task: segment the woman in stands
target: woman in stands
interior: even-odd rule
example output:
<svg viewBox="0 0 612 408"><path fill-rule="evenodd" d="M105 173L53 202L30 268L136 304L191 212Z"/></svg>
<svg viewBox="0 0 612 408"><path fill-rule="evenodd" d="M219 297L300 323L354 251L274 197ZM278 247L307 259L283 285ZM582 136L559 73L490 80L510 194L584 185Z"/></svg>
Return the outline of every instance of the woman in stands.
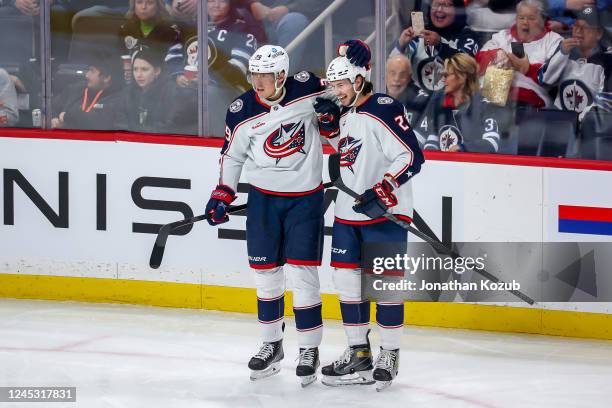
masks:
<svg viewBox="0 0 612 408"><path fill-rule="evenodd" d="M485 101L479 93L478 70L478 63L470 56L463 53L457 53L445 61L442 77L444 82L444 90L433 94L427 107L419 122L413 129L424 149L454 152L466 151L472 152L495 153L499 151L501 122L506 122L503 118L509 114L504 114L504 109L496 106Z"/></svg>
<svg viewBox="0 0 612 408"><path fill-rule="evenodd" d="M509 29L503 30L493 35L492 39L485 44L481 52L476 55L482 75L490 64L515 70L511 93L509 100L515 102L518 106L529 107L546 107L551 106L552 102L544 85L539 78L539 70L553 55L558 48L563 38L558 34L550 31L546 24L544 3L539 0L522 0L517 5L516 23ZM512 42L523 44L525 56L521 58L512 53Z"/></svg>
<svg viewBox="0 0 612 408"><path fill-rule="evenodd" d="M120 55L131 55L138 46L143 45L154 48L166 50L166 61L181 58L182 39L180 30L177 25L173 24L167 11L163 0L130 0L129 5L129 9L126 15L127 21L119 28L119 45Z"/></svg>
<svg viewBox="0 0 612 408"><path fill-rule="evenodd" d="M181 101L175 98L175 86L162 75L162 68L164 57L163 51L141 45L133 54L132 62L134 82L124 90L122 101L122 107L119 114L119 128L132 131L141 132L176 133L174 124L179 123L175 116L181 111Z"/></svg>
<svg viewBox="0 0 612 408"><path fill-rule="evenodd" d="M423 91L430 92L440 90L444 85L440 74L443 68L443 60L457 53L462 52L473 56L478 52L479 46L476 35L466 24L466 14L463 0L433 0L425 14L430 19L425 25L425 29L420 33L415 32L414 25L405 29L394 43L391 54L404 53L410 58L413 69L413 79Z"/></svg>

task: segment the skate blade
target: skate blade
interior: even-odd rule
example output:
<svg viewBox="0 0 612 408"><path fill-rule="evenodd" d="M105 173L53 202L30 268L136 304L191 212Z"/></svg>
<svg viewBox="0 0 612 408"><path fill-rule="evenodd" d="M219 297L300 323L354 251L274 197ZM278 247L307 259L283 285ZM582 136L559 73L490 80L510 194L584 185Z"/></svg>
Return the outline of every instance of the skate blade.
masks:
<svg viewBox="0 0 612 408"><path fill-rule="evenodd" d="M389 387L392 383L392 381L376 381L376 391L379 392L380 392Z"/></svg>
<svg viewBox="0 0 612 408"><path fill-rule="evenodd" d="M301 385L303 389L304 388L315 382L317 378L317 375L315 374L311 374L313 375L302 376L304 377L299 377L301 381Z"/></svg>
<svg viewBox="0 0 612 408"><path fill-rule="evenodd" d="M369 372L359 372L342 376L323 376L322 381L323 384L329 386L334 387L356 385L370 385L376 383L372 378L372 374L368 371Z"/></svg>
<svg viewBox="0 0 612 408"><path fill-rule="evenodd" d="M252 370L251 372L250 379L251 381L255 381L263 379L271 376L277 374L280 370L280 366L278 362L272 364L267 368L263 370Z"/></svg>

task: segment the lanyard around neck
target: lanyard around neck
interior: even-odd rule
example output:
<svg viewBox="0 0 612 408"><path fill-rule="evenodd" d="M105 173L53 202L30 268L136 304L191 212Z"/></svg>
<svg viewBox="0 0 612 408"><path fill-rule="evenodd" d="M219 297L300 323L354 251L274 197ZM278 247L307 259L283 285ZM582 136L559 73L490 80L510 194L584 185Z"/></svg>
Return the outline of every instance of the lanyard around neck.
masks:
<svg viewBox="0 0 612 408"><path fill-rule="evenodd" d="M102 94L103 90L98 91L94 98L89 106L87 106L88 94L88 88L86 87L84 91L83 99L82 104L82 111L89 113L93 108Z"/></svg>

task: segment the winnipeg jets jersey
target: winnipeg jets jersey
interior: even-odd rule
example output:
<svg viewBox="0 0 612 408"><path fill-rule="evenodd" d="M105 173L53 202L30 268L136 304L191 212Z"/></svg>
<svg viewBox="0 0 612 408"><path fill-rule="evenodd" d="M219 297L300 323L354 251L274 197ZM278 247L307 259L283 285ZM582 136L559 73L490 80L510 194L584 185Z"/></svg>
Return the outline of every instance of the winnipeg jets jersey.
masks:
<svg viewBox="0 0 612 408"><path fill-rule="evenodd" d="M360 194L382 181L385 176L391 176L396 187L393 192L398 200L398 204L390 209L391 213L412 219L413 208L412 189L410 179L419 172L424 158L415 135L409 126L406 111L401 103L385 94L372 94L361 106L350 108L343 108L340 121L341 133L329 142L340 154L341 176L347 187ZM354 224L366 224L383 220L372 220L364 214L354 212L352 208L356 201L345 193L339 192L335 206L336 221Z"/></svg>
<svg viewBox="0 0 612 408"><path fill-rule="evenodd" d="M219 183L230 186L235 192L243 167L246 172L246 177L251 186L270 194L283 195L298 195L307 194L321 188L322 178L322 150L317 119L313 106L315 98L325 92L325 83L311 73L303 71L287 79L285 86L285 94L280 103L270 106L259 99L255 91L251 89L232 102L226 116L225 142L221 154Z"/></svg>
<svg viewBox="0 0 612 408"><path fill-rule="evenodd" d="M560 46L551 58L540 70L539 74L543 82L552 85L557 85L558 89L558 93L554 103L556 107L560 109L578 112L582 112L585 108L593 103L596 95L604 90L605 82L605 70L604 66L591 62L584 58L575 59L570 59L570 55L562 54Z"/></svg>

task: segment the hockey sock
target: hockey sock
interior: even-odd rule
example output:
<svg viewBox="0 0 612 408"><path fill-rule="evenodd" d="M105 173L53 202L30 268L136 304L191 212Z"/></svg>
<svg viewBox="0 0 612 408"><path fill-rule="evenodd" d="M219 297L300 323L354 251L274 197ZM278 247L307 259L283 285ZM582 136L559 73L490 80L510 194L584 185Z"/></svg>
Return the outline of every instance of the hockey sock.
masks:
<svg viewBox="0 0 612 408"><path fill-rule="evenodd" d="M285 288L284 275L281 267L262 270L255 270L255 281L257 290L258 304L258 318L262 331L262 340L265 342L272 342L277 341L283 338L282 327L284 315L284 294Z"/></svg>
<svg viewBox="0 0 612 408"><path fill-rule="evenodd" d="M400 348L404 316L404 304L386 303L377 303L376 319L380 329L381 348L389 350L394 350Z"/></svg>
<svg viewBox="0 0 612 408"><path fill-rule="evenodd" d="M297 338L299 347L304 348L310 348L317 347L321 344L323 327L321 311L321 301L318 268L315 266L309 266L289 264L285 264L284 269L287 280L293 292L293 307L298 335Z"/></svg>

